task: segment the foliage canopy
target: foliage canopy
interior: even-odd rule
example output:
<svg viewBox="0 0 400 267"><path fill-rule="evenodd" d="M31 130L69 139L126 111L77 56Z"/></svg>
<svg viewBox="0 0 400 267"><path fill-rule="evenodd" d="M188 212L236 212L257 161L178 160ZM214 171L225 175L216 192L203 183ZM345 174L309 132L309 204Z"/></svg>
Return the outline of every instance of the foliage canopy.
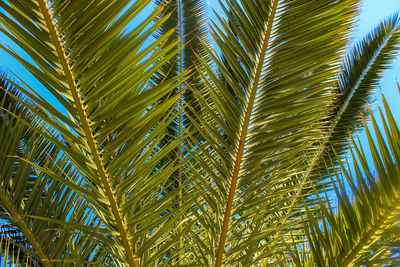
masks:
<svg viewBox="0 0 400 267"><path fill-rule="evenodd" d="M386 102L382 111L383 129L379 129L374 117L368 109L371 95L400 47L400 18L396 15L385 20L353 48L349 43L361 0L226 0L222 3L224 14L217 14L217 22L208 22L205 0L97 0L89 1L55 0L0 0L0 31L26 53L22 55L1 42L0 47L21 63L56 100L50 102L26 81L2 74L0 81L0 237L1 259L19 265L69 266L75 264L107 266L336 266L398 264L400 197L400 132ZM365 126L368 118L372 119L375 137L367 130L368 146L357 143L352 134ZM138 22L149 5L156 6L142 21ZM366 150L372 154L372 161L367 161Z"/></svg>

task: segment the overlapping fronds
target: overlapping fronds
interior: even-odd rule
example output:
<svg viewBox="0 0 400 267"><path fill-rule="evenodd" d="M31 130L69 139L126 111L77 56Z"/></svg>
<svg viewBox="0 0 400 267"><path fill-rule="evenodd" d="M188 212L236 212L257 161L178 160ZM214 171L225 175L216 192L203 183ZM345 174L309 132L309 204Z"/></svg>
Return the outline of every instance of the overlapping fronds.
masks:
<svg viewBox="0 0 400 267"><path fill-rule="evenodd" d="M23 65L56 100L50 100L27 82L1 75L0 152L0 222L1 257L48 266L68 266L72 264L95 264L103 266L235 266L304 265L339 266L396 261L396 255L391 251L398 243L398 185L399 132L389 112L385 131L388 145L384 145L384 138L377 132L378 148L369 141L375 167L369 166L362 148L353 144L354 177L343 162L348 147L346 134L362 127L371 96L399 48L400 32L398 15L386 20L350 51L349 41L360 6L360 0L220 0L224 12L209 26L205 15L206 1L182 0L108 0L79 1L63 0L0 0L0 31L25 53L21 53L0 42L0 47ZM336 192L339 205L337 213L330 207Z"/></svg>
<svg viewBox="0 0 400 267"><path fill-rule="evenodd" d="M337 182L336 190L338 198L338 211L330 206L322 205L322 224L317 220L312 221L309 233L311 247L315 264L319 266L358 266L362 265L375 266L381 266L385 264L400 264L394 249L398 247L400 234L399 230L400 176L400 132L384 98L386 120L381 110L383 129L379 129L375 117L371 114L372 123L375 133L375 141L368 127L364 124L368 140L368 145L357 143L352 137L350 150L352 163L349 165L341 164L341 169L337 172L332 170L329 176ZM368 153L372 156L373 166L369 163L367 157Z"/></svg>
<svg viewBox="0 0 400 267"><path fill-rule="evenodd" d="M173 114L177 114L176 118L171 123L167 129L168 133L162 142L168 143L172 140L176 139L180 139L180 145L168 156L182 158L187 154L185 142L185 129L191 128L190 123L185 114L191 112L189 108L185 108L186 104L198 111L196 100L192 95L191 88L201 86L200 77L196 72L196 65L198 65L198 61L197 57L207 58L206 48L210 42L206 18L206 1L201 1L185 0L181 1L175 0L156 0L155 5L164 7L164 11L161 17L168 16L164 23L158 28L154 37L157 39L161 38L168 31L173 30L169 41L177 42L177 47L181 48L179 52L161 67L153 77L152 82L157 84L167 78L179 76L184 72L190 70L192 74L185 83L180 84L179 88L175 88L173 95L180 94L179 100L174 108Z"/></svg>
<svg viewBox="0 0 400 267"><path fill-rule="evenodd" d="M20 244L16 243L17 238L13 235L14 236L8 236L0 235L0 247L1 251L0 260L4 266L21 266L23 265L28 266L32 266L38 263L34 259L30 258L30 254L25 254L26 249L20 246Z"/></svg>
<svg viewBox="0 0 400 267"><path fill-rule="evenodd" d="M158 101L167 95L184 80L185 72L152 87L149 80L153 73L177 53L176 42L168 43L170 32L151 44L144 44L165 18L152 23L163 9L157 9L135 27L127 32L125 28L151 1L99 1L80 3L65 1L33 1L2 1L1 31L29 55L35 66L6 46L0 46L24 65L60 103L66 112L58 111L32 88L13 84L40 107L41 111L31 110L41 123L30 127L59 148L62 156L67 159L78 180L71 178L61 181L61 185L84 197L85 202L103 225L114 234L104 237L108 248L119 262L135 266L139 260L146 261L168 249L168 243L160 238L174 229L175 217L182 210L173 208L175 192L164 198L158 198L167 180L164 175L177 168L172 164L164 165L162 169L154 169L160 159L177 145L172 142L161 151L158 145L163 136L165 127L173 119L168 114L175 103L177 95L162 103ZM53 168L45 166L41 172L53 174ZM78 259L82 256L74 252L71 257ZM50 260L62 261L67 259L63 257ZM162 216L167 209L175 211ZM53 216L43 216L54 221ZM167 239L174 239L171 234ZM75 202L74 207L80 206Z"/></svg>
<svg viewBox="0 0 400 267"><path fill-rule="evenodd" d="M228 265L237 261L256 262L277 250L277 242L271 249L261 244L280 239L280 232L292 223L288 218L297 213L298 208L296 202L277 213L273 207L282 207L295 194L302 177L302 151L313 144L321 137L321 119L331 98L330 88L334 83L333 77L339 73L340 54L343 54L357 5L356 1L322 2L304 1L226 1L225 16L229 19L219 18L221 26L215 25L212 34L225 60L225 65L218 55L213 55L214 63L227 82L221 83L216 73L206 62L202 65L204 81L208 89L197 92L200 104L205 111L198 120L198 130L202 131L205 143L192 142L197 155L197 185L209 194L195 207L203 212L198 216L209 217L205 226L208 231L202 242L219 244L213 264L220 266L223 260ZM325 21L325 26L310 28L310 24ZM253 243L249 249L249 239ZM197 247L208 247L204 244Z"/></svg>
<svg viewBox="0 0 400 267"><path fill-rule="evenodd" d="M2 228L0 233L2 238L12 238L14 245L19 248L18 252L22 256L21 260L27 260L32 264L42 262L46 265L50 265L50 258L56 259L73 260L70 256L77 253L81 257L79 261L84 262L97 261L105 263L105 259L96 255L102 243L101 239L97 239L98 232L109 232L105 229L98 228L100 222L88 207L88 203L78 194L73 191L74 187L69 185L79 186L84 184L82 179L66 157L62 155L58 147L42 137L31 127L45 131L49 131L37 116L33 115L33 110L41 110L35 103L29 102L18 90L5 80L1 79L1 113L0 170L0 192L2 215ZM77 233L84 227L91 230L86 232L87 236ZM76 243L72 247L70 241L75 239ZM23 119L19 121L16 116ZM99 257L95 261L94 257Z"/></svg>

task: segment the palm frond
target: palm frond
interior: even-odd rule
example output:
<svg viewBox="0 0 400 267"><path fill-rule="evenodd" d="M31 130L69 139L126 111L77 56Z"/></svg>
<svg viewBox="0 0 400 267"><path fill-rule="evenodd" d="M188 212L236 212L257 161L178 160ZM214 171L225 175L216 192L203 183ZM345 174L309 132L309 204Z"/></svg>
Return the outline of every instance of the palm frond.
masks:
<svg viewBox="0 0 400 267"><path fill-rule="evenodd" d="M175 204L170 197L158 199L159 193L167 180L160 173L170 171L173 162L157 170L156 166L163 156L173 149L173 143L161 151L157 148L166 125L170 124L170 109L175 103L177 96L162 103L158 102L184 81L185 73L151 87L149 80L154 72L166 63L177 53L176 42L167 43L171 31L150 45L143 44L166 18L153 22L163 9L158 7L136 27L126 32L125 27L149 4L149 0L135 2L125 1L90 2L78 5L74 2L52 1L15 1L11 3L1 2L1 6L6 13L1 14L2 31L28 54L34 62L35 66L6 46L1 47L23 64L56 98L67 112L68 116L56 110L31 87L13 85L42 107L41 113L33 111L35 116L46 123L46 127L31 126L35 131L58 147L77 173L75 180L59 181L64 186L83 196L90 208L107 228L117 230L111 248L113 255L118 261L135 266L137 262L136 247L154 245L162 231L154 231L154 221L161 220L163 210L171 209ZM54 174L54 166L46 166L41 172ZM151 216L135 216L143 209L150 212ZM145 187L141 187L151 174L154 180ZM167 246L156 245L155 251L164 250ZM75 259L80 257L78 252L69 255ZM169 229L174 229L173 225L169 224ZM135 229L140 229L140 236Z"/></svg>
<svg viewBox="0 0 400 267"><path fill-rule="evenodd" d="M0 255L0 259L4 266L32 266L39 263L33 258L31 258L30 254L29 249L24 247L20 244L16 242L19 239L14 235L4 235L4 229L0 229L2 233L0 236L0 249L1 253Z"/></svg>
<svg viewBox="0 0 400 267"><path fill-rule="evenodd" d="M347 151L347 134L348 130L355 132L363 126L363 121L368 115L368 109L375 91L384 72L391 64L396 56L399 49L400 33L400 20L397 14L391 17L386 19L361 41L355 45L346 57L336 86L338 95L332 104L334 111L329 115L327 126L327 137L325 137L325 147L320 153L319 157L320 169L317 164L312 167L317 176L322 176L323 170L325 168L324 161L329 160L330 153L329 148L333 147L337 154L344 157Z"/></svg>
<svg viewBox="0 0 400 267"><path fill-rule="evenodd" d="M346 133L359 127L368 100L398 48L399 38L399 21L397 16L386 20L346 56L354 23L359 10L360 0L220 0L223 12L208 26L205 15L207 1L181 0L95 0L91 1L37 0L0 1L0 31L25 53L16 52L4 43L0 47L25 67L55 99L60 109L27 82L1 76L3 107L0 114L0 224L5 227L1 238L16 237L4 247L23 252L22 261L30 260L48 266L68 266L72 264L111 266L266 266L273 265L292 266L376 264L396 262L395 247L398 242L395 180L390 177L398 175L398 131L390 114L385 130L388 142L378 133L378 148L370 142L376 174L369 167L361 147L353 144L352 153L357 155L354 178L342 161L349 145L344 142ZM335 214L331 200L336 191L340 208ZM345 191L345 184L354 190L349 194ZM3 253L19 260L18 254ZM374 215L372 209L383 209Z"/></svg>
<svg viewBox="0 0 400 267"><path fill-rule="evenodd" d="M326 114L326 107L331 97L330 87L335 83L333 77L339 73L339 61L342 47L346 44L357 5L356 1L325 2L255 1L226 1L225 16L229 19L219 18L220 27L215 24L212 34L226 62L222 61L217 54L213 55L214 64L222 74L230 88L219 81L219 77L207 63L202 64L203 74L207 89L196 93L202 108L208 112L199 119L198 130L203 132L204 145L193 140L193 146L202 159L197 158L201 175L208 175L207 179L198 179L199 186L216 193L204 200L208 207L204 213L210 213L211 228L217 229L217 234L206 238L212 239L219 236L218 246L215 265L220 266L224 257L227 264L231 264L243 256L244 261L258 261L279 247L276 241L270 248L261 245L268 240L280 237L280 232L294 222L290 219L297 216L298 205L294 202L279 214L267 206L271 201L281 206L291 198L296 198L296 193L302 180L302 151L311 146L321 135L321 113ZM309 28L310 24L326 20L325 27ZM246 240L254 238L258 239L249 250ZM307 12L301 12L306 6ZM309 64L312 57L314 64Z"/></svg>
<svg viewBox="0 0 400 267"><path fill-rule="evenodd" d="M32 262L42 261L46 266L50 266L50 259L57 259L66 258L65 252L71 250L69 242L75 235L67 231L63 224L54 224L52 221L35 225L37 221L32 215L50 218L71 224L80 220L83 221L87 220L90 213L83 212L87 207L79 196L66 187L60 182L68 178L72 180L78 178L65 157L60 154L60 150L29 127L26 123L32 124L39 128L43 127L31 111L38 108L35 103L28 101L24 95L6 81L1 78L1 100L2 105L1 116L1 147L0 162L1 166L0 181L0 192L2 215L1 227L9 231L1 231L2 237L13 237L14 243L24 250L22 256ZM51 168L55 170L53 176L58 178L57 182L40 169ZM77 242L73 250L82 248ZM30 107L27 110L22 103ZM92 255L86 255L88 261ZM26 121L17 120L16 116ZM81 255L83 260L85 255Z"/></svg>
<svg viewBox="0 0 400 267"><path fill-rule="evenodd" d="M400 158L400 132L384 98L386 118L380 110L384 128L382 132L378 127L374 115L370 114L376 138L376 142L365 124L366 133L368 138L369 152L372 156L373 165L367 160L366 151L366 145L362 145L351 138L351 150L352 167L342 164L339 171L332 170L330 174L331 179L338 182L336 189L338 200L338 210L323 205L321 212L323 220L321 225L315 219L310 225L309 234L315 261L319 266L329 266L333 265L344 266L354 265L399 264L398 259L392 250L398 246L399 233L398 224L400 212L398 208L400 200L399 196L400 174L399 162ZM346 189L346 183L351 190L350 194Z"/></svg>

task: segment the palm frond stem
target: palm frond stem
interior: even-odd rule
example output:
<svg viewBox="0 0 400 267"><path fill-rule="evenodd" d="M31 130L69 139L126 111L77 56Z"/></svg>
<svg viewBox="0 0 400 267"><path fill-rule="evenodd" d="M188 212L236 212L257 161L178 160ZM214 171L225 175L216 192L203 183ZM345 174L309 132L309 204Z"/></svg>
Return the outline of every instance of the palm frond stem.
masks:
<svg viewBox="0 0 400 267"><path fill-rule="evenodd" d="M250 124L250 120L259 85L261 79L264 61L269 45L272 29L275 19L275 15L278 8L279 0L275 0L271 8L270 15L267 22L265 35L263 39L260 51L260 55L253 82L251 86L250 95L248 102L239 140L236 157L233 170L224 216L223 223L220 235L215 264L216 267L220 267L222 265L225 248L225 243L229 226L234 197L236 192L243 155L245 151L245 145Z"/></svg>
<svg viewBox="0 0 400 267"><path fill-rule="evenodd" d="M183 206L183 198L182 189L183 191L182 185L183 181L182 180L182 175L183 169L182 171L183 157L183 115L184 115L183 111L184 107L183 100L183 85L182 82L179 86L179 90L178 92L180 95L178 105L179 105L178 109L179 115L178 136L179 142L178 151L179 163L178 161L179 166L178 177L178 187L179 193L178 191L179 204L178 202L179 207ZM183 73L184 69L183 68L183 50L182 48L184 45L183 18L184 20L183 11L183 6L182 0L178 0L177 8L178 16L178 25L179 29L178 32L179 44L180 52L178 53L179 59L179 73ZM180 264L184 258L183 253L183 242L184 242L182 234L183 230L183 225L181 224L178 231L179 237L179 248L178 263Z"/></svg>
<svg viewBox="0 0 400 267"><path fill-rule="evenodd" d="M79 90L75 82L75 78L71 70L62 44L60 39L46 0L39 0L38 3L43 16L49 30L50 35L58 56L61 65L75 104L78 115L84 131L90 151L91 152L98 171L103 183L106 194L110 202L111 209L115 219L120 235L122 244L125 250L127 259L130 266L136 266L136 259L133 248L128 238L128 232L124 224L122 216L118 208L117 203L111 188L111 184L106 172L95 141L83 103L79 94Z"/></svg>
<svg viewBox="0 0 400 267"><path fill-rule="evenodd" d="M21 215L14 206L9 200L5 193L1 188L0 191L0 200L2 204L10 214L13 219L13 223L17 225L19 229L24 235L28 240L30 244L35 250L38 255L39 259L44 265L46 267L51 267L52 265L50 261L44 252L41 246L36 239L34 235L31 231L28 226L25 222Z"/></svg>

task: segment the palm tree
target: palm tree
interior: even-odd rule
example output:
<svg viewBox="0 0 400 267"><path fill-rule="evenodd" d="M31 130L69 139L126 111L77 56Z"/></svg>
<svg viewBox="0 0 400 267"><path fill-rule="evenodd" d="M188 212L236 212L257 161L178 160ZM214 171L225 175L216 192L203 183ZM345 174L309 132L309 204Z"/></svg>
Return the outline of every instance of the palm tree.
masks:
<svg viewBox="0 0 400 267"><path fill-rule="evenodd" d="M259 0L245 1L227 0L222 4L224 13L208 26L205 12L206 2L202 0L157 0L152 12L143 12L153 4L151 0L68 1L50 0L1 0L0 31L29 56L21 55L4 44L0 46L30 71L54 99L50 101L22 79L1 75L0 151L0 258L18 265L68 266L72 265L125 266L265 266L273 265L322 266L378 265L398 263L400 183L400 133L387 105L382 113L384 130L379 130L374 117L368 109L371 97L385 70L394 58L400 44L400 18L396 15L385 20L358 44L350 48L349 41L362 1L350 0ZM377 145L368 129L369 145L359 144L352 136L372 119ZM373 162L367 160L366 149L371 151Z"/></svg>

